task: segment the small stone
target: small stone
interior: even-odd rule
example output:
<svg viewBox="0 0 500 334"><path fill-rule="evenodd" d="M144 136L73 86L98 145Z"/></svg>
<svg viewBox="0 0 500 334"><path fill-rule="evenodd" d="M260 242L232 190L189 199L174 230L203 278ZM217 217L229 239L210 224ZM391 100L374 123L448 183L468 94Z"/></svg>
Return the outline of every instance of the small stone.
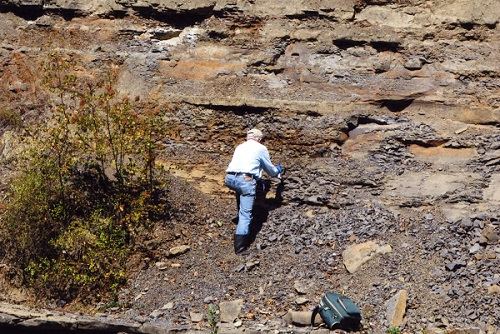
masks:
<svg viewBox="0 0 500 334"><path fill-rule="evenodd" d="M499 233L496 231L495 230L495 226L492 224L487 224L482 232L482 236L489 244L493 244L499 241L500 239Z"/></svg>
<svg viewBox="0 0 500 334"><path fill-rule="evenodd" d="M470 255L471 254L474 254L480 251L481 250L481 246L477 243L473 245L469 250Z"/></svg>
<svg viewBox="0 0 500 334"><path fill-rule="evenodd" d="M247 271L251 271L255 266L254 262L248 261L250 262L246 262L245 267Z"/></svg>
<svg viewBox="0 0 500 334"><path fill-rule="evenodd" d="M220 318L221 322L232 323L237 319L240 313L243 306L243 299L239 299L237 300L225 302L221 302L219 305L220 314Z"/></svg>
<svg viewBox="0 0 500 334"><path fill-rule="evenodd" d="M164 315L164 313L160 311L156 310L152 312L149 316L149 317L153 319L157 319L162 316Z"/></svg>
<svg viewBox="0 0 500 334"><path fill-rule="evenodd" d="M312 210L308 210L305 214L307 217L312 218L315 216L315 212Z"/></svg>
<svg viewBox="0 0 500 334"><path fill-rule="evenodd" d="M294 286L294 287L296 291L299 295L303 295L307 294L308 289L306 285L303 283L299 281L295 281Z"/></svg>
<svg viewBox="0 0 500 334"><path fill-rule="evenodd" d="M165 262L156 262L155 265L159 270L164 270L168 268L168 264Z"/></svg>
<svg viewBox="0 0 500 334"><path fill-rule="evenodd" d="M246 262L245 266L247 271L250 271L251 270L260 264L260 262L258 261L249 261L247 262Z"/></svg>
<svg viewBox="0 0 500 334"><path fill-rule="evenodd" d="M462 133L468 130L468 127L462 127L464 128L457 129L455 132L456 135L457 133L457 135Z"/></svg>
<svg viewBox="0 0 500 334"><path fill-rule="evenodd" d="M302 326L308 326L312 323L311 322L312 311L291 311L291 310L284 316L283 320L288 324L290 324ZM314 324L318 324L322 323L321 315L317 314L314 320Z"/></svg>
<svg viewBox="0 0 500 334"><path fill-rule="evenodd" d="M274 234L272 236L271 234L268 238L269 241L272 242L276 241L278 238L278 236Z"/></svg>
<svg viewBox="0 0 500 334"><path fill-rule="evenodd" d="M299 305L304 305L308 303L309 301L309 299L302 297L300 297L296 299L296 304Z"/></svg>
<svg viewBox="0 0 500 334"><path fill-rule="evenodd" d="M463 267L467 264L466 263L462 261L459 261L455 262L450 262L446 263L446 269L448 269L450 271L455 271L461 267Z"/></svg>
<svg viewBox="0 0 500 334"><path fill-rule="evenodd" d="M174 303L172 302L170 302L166 304L159 309L161 310L170 310L174 308Z"/></svg>
<svg viewBox="0 0 500 334"><path fill-rule="evenodd" d="M489 295L496 294L500 294L500 286L496 284L495 284L488 286L487 292Z"/></svg>
<svg viewBox="0 0 500 334"><path fill-rule="evenodd" d="M199 322L203 321L204 317L205 316L201 313L194 312L190 312L190 317L192 322Z"/></svg>
<svg viewBox="0 0 500 334"><path fill-rule="evenodd" d="M409 70L413 71L422 69L422 61L418 58L411 58L404 63L404 67Z"/></svg>
<svg viewBox="0 0 500 334"><path fill-rule="evenodd" d="M175 256L183 254L190 250L190 246L186 245L180 245L182 246L177 246L170 249L168 253L168 256Z"/></svg>
<svg viewBox="0 0 500 334"><path fill-rule="evenodd" d="M136 301L140 300L145 293L143 292L141 292L141 293L137 295L134 299Z"/></svg>

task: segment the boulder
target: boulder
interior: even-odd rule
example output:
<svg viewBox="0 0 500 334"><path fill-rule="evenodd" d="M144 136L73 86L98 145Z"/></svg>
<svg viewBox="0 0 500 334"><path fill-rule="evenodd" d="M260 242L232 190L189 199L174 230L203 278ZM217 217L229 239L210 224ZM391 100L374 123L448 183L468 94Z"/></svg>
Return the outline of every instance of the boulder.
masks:
<svg viewBox="0 0 500 334"><path fill-rule="evenodd" d="M389 245L381 246L373 241L369 241L364 243L351 246L342 252L343 262L347 270L351 273L355 272L365 263L377 256L381 254L386 254L392 252L392 247Z"/></svg>

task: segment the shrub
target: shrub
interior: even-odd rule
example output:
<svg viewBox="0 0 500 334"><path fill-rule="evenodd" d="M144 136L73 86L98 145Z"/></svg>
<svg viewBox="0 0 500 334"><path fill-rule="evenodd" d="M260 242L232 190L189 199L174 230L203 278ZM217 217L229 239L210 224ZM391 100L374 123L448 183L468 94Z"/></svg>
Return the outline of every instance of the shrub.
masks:
<svg viewBox="0 0 500 334"><path fill-rule="evenodd" d="M401 332L401 331L398 327L392 326L384 331L389 334L400 334Z"/></svg>
<svg viewBox="0 0 500 334"><path fill-rule="evenodd" d="M131 100L114 89L116 73L110 69L99 81L73 75L73 64L56 54L50 54L43 68L45 86L49 95L55 97L43 123L28 130L23 144L26 148L21 159L19 175L12 185L10 202L0 222L0 245L4 245L4 251L11 262L24 269L30 283L42 297L55 296L67 300L79 297L100 299L100 291L114 292L125 280L124 267L128 250L133 244L134 236L158 221L167 218L169 207L165 197L167 184L165 172L155 165L159 145L172 128L164 119L169 109L167 105L159 106L151 101Z"/></svg>
<svg viewBox="0 0 500 334"><path fill-rule="evenodd" d="M21 127L22 123L22 119L20 114L12 111L0 105L0 128L4 128L9 127L17 128Z"/></svg>
<svg viewBox="0 0 500 334"><path fill-rule="evenodd" d="M217 308L212 304L210 304L208 310L208 319L210 330L210 334L217 334L219 329L218 323L220 320L218 316L217 315Z"/></svg>

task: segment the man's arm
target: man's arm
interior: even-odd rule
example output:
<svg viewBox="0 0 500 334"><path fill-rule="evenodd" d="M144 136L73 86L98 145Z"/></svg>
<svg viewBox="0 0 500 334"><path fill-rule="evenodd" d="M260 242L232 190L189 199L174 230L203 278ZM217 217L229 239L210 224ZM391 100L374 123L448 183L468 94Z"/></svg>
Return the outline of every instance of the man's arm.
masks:
<svg viewBox="0 0 500 334"><path fill-rule="evenodd" d="M267 148L264 147L262 151L261 158L261 163L263 168L266 173L273 177L278 177L280 173L279 169L275 166L272 163Z"/></svg>

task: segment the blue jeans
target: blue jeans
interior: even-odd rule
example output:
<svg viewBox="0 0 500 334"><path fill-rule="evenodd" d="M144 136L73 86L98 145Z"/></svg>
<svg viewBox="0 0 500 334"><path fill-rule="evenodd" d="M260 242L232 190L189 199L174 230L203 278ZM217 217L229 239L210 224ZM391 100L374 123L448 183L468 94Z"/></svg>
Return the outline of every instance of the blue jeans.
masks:
<svg viewBox="0 0 500 334"><path fill-rule="evenodd" d="M252 221L252 211L255 200L256 190L256 180L252 178L247 177L243 174L239 174L235 175L227 174L225 180L225 185L229 187L232 190L236 192L236 196L239 209L239 219L235 234L242 235L249 235L249 228Z"/></svg>

